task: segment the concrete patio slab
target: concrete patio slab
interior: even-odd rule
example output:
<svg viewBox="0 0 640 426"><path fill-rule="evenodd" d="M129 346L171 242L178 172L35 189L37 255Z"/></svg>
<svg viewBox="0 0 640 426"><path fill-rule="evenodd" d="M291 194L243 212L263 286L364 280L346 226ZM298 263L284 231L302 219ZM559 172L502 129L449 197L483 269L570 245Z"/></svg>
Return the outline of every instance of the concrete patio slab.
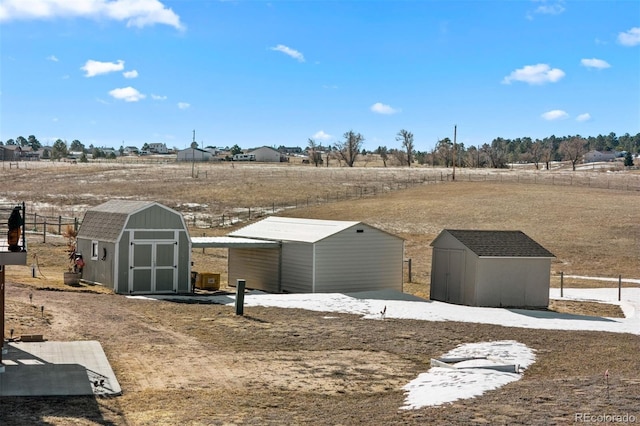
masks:
<svg viewBox="0 0 640 426"><path fill-rule="evenodd" d="M4 348L8 351L3 356L4 373L0 373L0 396L61 396L84 395L121 395L121 388L99 342L95 341L56 342L45 341L43 342L10 342Z"/></svg>

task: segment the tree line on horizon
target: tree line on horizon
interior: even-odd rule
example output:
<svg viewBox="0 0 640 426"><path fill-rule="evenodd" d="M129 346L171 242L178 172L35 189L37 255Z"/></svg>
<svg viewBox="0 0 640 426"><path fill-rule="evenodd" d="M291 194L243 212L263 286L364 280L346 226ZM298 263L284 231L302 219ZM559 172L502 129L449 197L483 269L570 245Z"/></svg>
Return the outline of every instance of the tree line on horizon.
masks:
<svg viewBox="0 0 640 426"><path fill-rule="evenodd" d="M352 130L344 133L342 140L328 146L324 146L313 139L308 139L306 149L310 162L317 166L333 159L350 167L354 166L356 159L360 158L367 163L372 154L377 154L382 160L385 167L390 164L410 167L414 163L425 165L450 167L454 165L461 167L486 168L505 168L512 163L533 163L537 169L544 163L548 169L549 162L560 161L570 161L575 169L575 165L581 160L586 152L593 151L626 153L624 162L626 166L634 165L632 154L640 153L640 133L632 136L628 132L618 137L613 131L607 135L583 137L579 135L558 137L554 135L541 139L534 139L527 137L513 139L495 138L492 142L477 146L473 145L466 147L464 143L455 143L448 138L440 139L431 151L422 151L415 149L414 134L402 128L396 135L395 140L400 143L400 148L390 148L381 146L370 152L362 147L365 140L363 135ZM71 152L82 152L85 159L90 152L94 158L115 158L115 154L104 152L111 149L95 147L91 145L87 148L77 139L73 140L69 146L65 140L57 139L52 146L51 155L52 160L64 158ZM31 135L26 138L22 136L4 142L0 141L0 145L28 146L35 151L43 147L35 135ZM233 151L242 151L238 145L234 145ZM123 147L118 150L122 153Z"/></svg>

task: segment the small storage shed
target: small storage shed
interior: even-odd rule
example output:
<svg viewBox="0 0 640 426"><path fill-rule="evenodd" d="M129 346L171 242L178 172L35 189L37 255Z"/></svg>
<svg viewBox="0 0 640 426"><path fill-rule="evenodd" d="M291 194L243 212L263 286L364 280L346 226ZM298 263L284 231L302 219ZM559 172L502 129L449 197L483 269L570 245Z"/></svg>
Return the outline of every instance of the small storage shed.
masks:
<svg viewBox="0 0 640 426"><path fill-rule="evenodd" d="M431 244L433 248L430 295L432 300L472 306L497 307L524 307L547 308L549 300L550 268L554 255L521 231L458 230L444 229Z"/></svg>
<svg viewBox="0 0 640 426"><path fill-rule="evenodd" d="M186 293L190 291L191 243L186 225L181 214L157 202L139 201L112 200L87 210L77 235L77 251L81 253L85 262L82 274L83 281L104 285L121 294Z"/></svg>
<svg viewBox="0 0 640 426"><path fill-rule="evenodd" d="M246 287L273 292L317 293L337 292L341 293L390 289L402 291L404 244L404 239L361 222L323 220L277 217L269 217L229 234L229 236L276 242L280 243L270 248L229 247L228 274L230 283L235 283L237 279L246 279Z"/></svg>

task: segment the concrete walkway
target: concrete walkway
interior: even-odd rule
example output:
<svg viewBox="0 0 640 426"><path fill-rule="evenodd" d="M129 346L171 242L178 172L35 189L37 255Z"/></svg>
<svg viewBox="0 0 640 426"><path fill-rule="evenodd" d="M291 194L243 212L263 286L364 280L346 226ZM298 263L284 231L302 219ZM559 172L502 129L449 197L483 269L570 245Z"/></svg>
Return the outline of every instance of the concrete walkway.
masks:
<svg viewBox="0 0 640 426"><path fill-rule="evenodd" d="M60 396L83 395L121 395L121 388L99 342L93 341L55 342L45 341L43 342L11 342L5 345L7 352L3 355L4 373L0 373L0 396Z"/></svg>

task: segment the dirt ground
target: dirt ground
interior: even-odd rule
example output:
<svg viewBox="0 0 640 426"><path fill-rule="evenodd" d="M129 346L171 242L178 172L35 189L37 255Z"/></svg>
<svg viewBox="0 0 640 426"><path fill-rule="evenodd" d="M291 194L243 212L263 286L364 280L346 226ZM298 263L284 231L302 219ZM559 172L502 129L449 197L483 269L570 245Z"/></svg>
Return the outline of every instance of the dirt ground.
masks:
<svg viewBox="0 0 640 426"><path fill-rule="evenodd" d="M124 393L113 398L3 398L0 402L0 424L105 425L142 425L323 424L340 425L363 424L571 424L576 413L631 414L640 419L640 337L629 334L531 330L478 324L387 319L383 321L365 320L354 315L271 308L245 308L245 316L237 316L232 306L131 299L117 295L87 291L54 291L23 284L7 283L7 329L14 328L14 335L43 334L47 340L100 340ZM429 368L429 360L463 343L514 338L536 350L537 359L520 380L474 399L462 400L440 407L401 411L405 394L401 387ZM608 391L602 374L608 369L610 374Z"/></svg>

